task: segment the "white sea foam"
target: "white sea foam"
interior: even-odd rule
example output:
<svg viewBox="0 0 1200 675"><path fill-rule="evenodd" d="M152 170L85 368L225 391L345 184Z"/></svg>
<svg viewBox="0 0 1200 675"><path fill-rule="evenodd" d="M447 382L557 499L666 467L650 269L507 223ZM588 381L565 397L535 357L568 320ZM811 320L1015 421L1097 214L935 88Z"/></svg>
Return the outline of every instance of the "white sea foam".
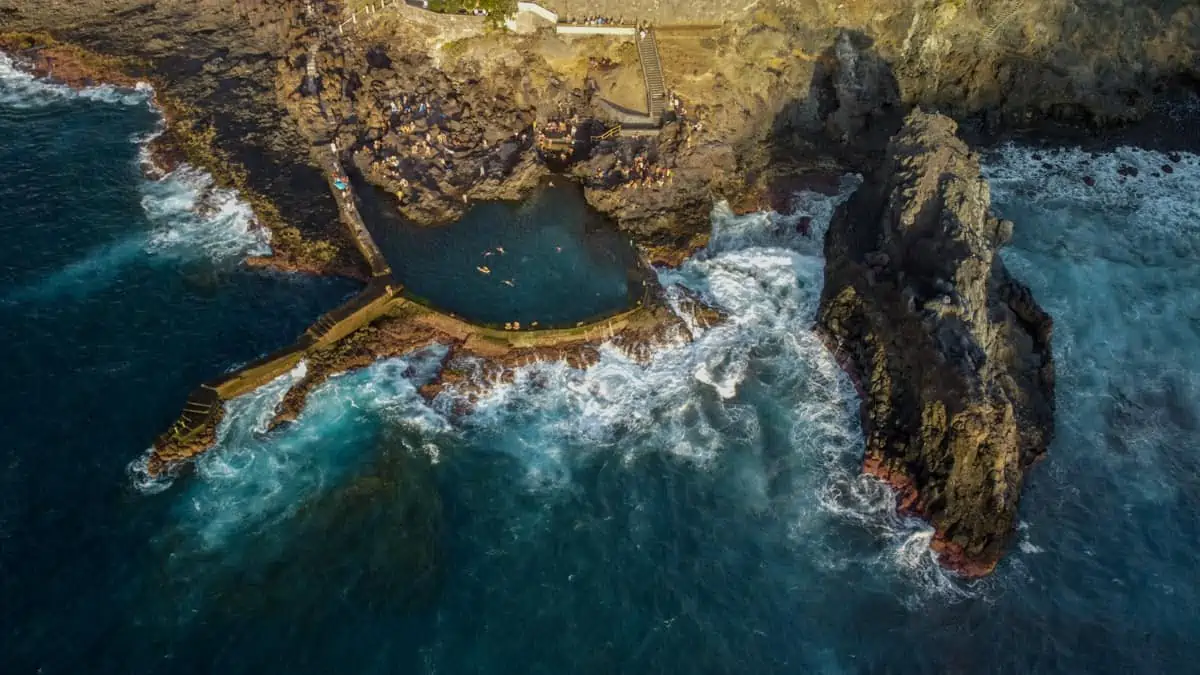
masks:
<svg viewBox="0 0 1200 675"><path fill-rule="evenodd" d="M148 451L129 464L126 469L131 485L137 492L147 495L157 494L169 489L174 482L174 476L169 474L153 475L148 470L150 455Z"/></svg>
<svg viewBox="0 0 1200 675"><path fill-rule="evenodd" d="M786 526L798 558L814 556L829 570L845 564L867 565L903 579L914 603L931 596L962 597L974 590L938 568L929 547L929 526L897 515L894 497L884 484L859 474L862 441L853 386L812 329L823 281L822 238L835 205L857 187L858 179L848 179L840 197L800 194L801 213L787 217L764 213L735 217L724 204L714 208L712 246L676 270L662 270L660 279L672 297L685 288L726 310L730 320L664 346L643 363L610 345L601 345L598 362L583 371L553 360L519 368L511 382L491 382L461 424L470 446L503 453L517 460L526 474L523 489L546 499L571 492L576 472L598 456L636 470L640 459L663 453L698 471L713 472L736 466L734 481L748 508L773 511ZM385 407L394 421L419 424L436 439L414 450L441 460L436 434L451 433L444 419L433 411L453 405L454 390L445 390L431 409L416 396L414 383L433 374L413 364L436 368L438 360L412 356L333 379L313 395L301 418L284 432L254 433L281 393L265 387L230 412L221 428L217 449L198 463L200 484L191 491L190 520L208 546L219 546L241 519L263 524L286 514L297 493L314 491L331 474L328 443L340 448L330 454L349 453L365 412ZM839 542L837 528L865 530L886 545L881 550L857 551ZM798 218L812 217L810 237L796 231Z"/></svg>
<svg viewBox="0 0 1200 675"><path fill-rule="evenodd" d="M138 83L133 89L106 85L76 89L35 77L21 70L9 55L0 53L0 105L18 109L31 109L71 100L80 99L117 105L149 105L152 100L152 87L146 83Z"/></svg>
<svg viewBox="0 0 1200 675"><path fill-rule="evenodd" d="M248 255L270 255L269 231L259 225L250 206L241 200L237 191L215 187L211 175L184 164L159 180L146 182L143 186L142 206L155 229L150 233L146 248L151 252L187 257L201 255L217 261L239 260Z"/></svg>
<svg viewBox="0 0 1200 675"><path fill-rule="evenodd" d="M527 488L541 492L569 487L573 472L597 452L615 456L629 466L648 453L667 453L702 470L717 470L716 461L724 455L754 453L756 458L738 462L738 481L745 499L759 508L780 508L791 522L798 555L831 555L828 551L814 553L807 548L834 523L864 528L889 545L863 562L905 577L915 589L905 601L916 603L930 596L965 597L973 589L939 568L929 547L932 531L921 522L897 516L894 496L883 483L861 475L858 464L862 449L854 388L812 329L823 281L822 240L835 206L856 188L859 180L849 177L839 198L803 192L796 201L801 211L788 217L766 212L735 217L723 203L713 210L714 228L708 249L679 268L659 273L670 298L677 287L685 287L728 312L729 321L706 330L695 330L696 340L665 346L643 365L614 348L602 348L599 362L583 371L558 363L539 363L520 370L511 383L494 383L478 401L468 421L481 445L515 456L527 469ZM778 415L789 429L787 451L781 459L767 445L761 415ZM797 474L786 500L770 494L771 475ZM811 219L812 236L801 234L795 226L803 216Z"/></svg>
<svg viewBox="0 0 1200 675"><path fill-rule="evenodd" d="M367 448L380 418L411 429L427 438L450 431L447 421L426 405L416 389L435 375L445 350L436 346L402 358L384 360L364 370L332 377L310 393L307 403L298 421L268 433L268 425L288 389L306 375L305 363L255 391L227 402L224 416L217 430L215 447L195 461L195 478L190 481L178 512L179 531L199 550L221 550L235 534L257 531L289 516L310 497L344 473ZM434 456L438 453L435 441L413 450Z"/></svg>
<svg viewBox="0 0 1200 675"><path fill-rule="evenodd" d="M1020 223L1022 216L1071 212L1071 219L1062 219L1053 230L1024 240L1045 249L1057 249L1074 262L1099 258L1133 265L1169 265L1173 259L1200 257L1200 201L1195 198L1196 177L1200 175L1200 156L1181 152L1176 163L1167 154L1123 146L1106 153L1092 153L1076 148L1039 149L1011 144L989 154L982 171L990 184L995 202L1004 205L1010 215ZM1122 169L1133 168L1137 175L1122 175Z"/></svg>
<svg viewBox="0 0 1200 675"><path fill-rule="evenodd" d="M1020 551L1026 554L1035 554L1044 552L1044 549L1034 544L1026 539L1019 540L1018 546Z"/></svg>
<svg viewBox="0 0 1200 675"><path fill-rule="evenodd" d="M16 303L61 296L84 296L104 287L118 277L124 267L148 254L186 260L207 259L217 263L237 262L249 255L270 255L269 232L257 224L252 209L239 199L235 191L217 188L208 174L184 165L158 180L147 180L142 185L142 205L153 229L129 234L112 242L98 246L29 285L15 289L4 296L4 301Z"/></svg>
<svg viewBox="0 0 1200 675"><path fill-rule="evenodd" d="M139 146L138 161L147 177L141 184L141 203L152 226L149 232L136 232L96 247L59 269L49 273L31 285L13 290L4 297L5 302L23 303L38 298L91 293L116 278L123 267L146 253L185 259L206 258L216 262L233 262L250 255L267 255L271 253L269 231L257 224L252 210L235 191L216 187L211 176L185 164L170 173L158 172L150 157L149 144L165 130L161 116L154 129L129 139ZM0 106L16 109L31 109L71 100L84 100L122 105L153 105L153 92L149 85L139 84L134 90L107 86L75 89L36 78L18 69L10 57L0 53Z"/></svg>
<svg viewBox="0 0 1200 675"><path fill-rule="evenodd" d="M1163 448L1190 446L1200 410L1200 338L1195 328L1200 312L1200 272L1194 263L1200 252L1200 202L1195 193L1200 181L1200 156L1122 148L1094 155L1071 147L1052 152L1010 145L992 154L985 168L999 210L1017 222L1015 244L1004 252L1007 265L1038 292L1038 299L1056 319L1054 343L1059 396L1058 435L1074 446L1093 449L1082 459L1059 443L1041 472L1070 491L1079 472L1106 466L1144 499L1157 504L1178 498L1172 460L1163 460ZM1031 158L1036 151L1053 165L1047 169ZM1120 167L1136 167L1138 176L1120 176ZM1095 186L1084 185L1082 175L1094 176Z"/></svg>

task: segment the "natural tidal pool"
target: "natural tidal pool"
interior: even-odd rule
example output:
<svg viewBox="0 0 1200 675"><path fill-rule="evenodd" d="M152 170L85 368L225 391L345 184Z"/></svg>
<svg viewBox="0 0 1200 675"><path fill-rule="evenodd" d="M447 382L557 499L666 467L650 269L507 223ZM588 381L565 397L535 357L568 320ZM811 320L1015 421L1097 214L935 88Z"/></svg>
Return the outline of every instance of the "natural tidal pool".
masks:
<svg viewBox="0 0 1200 675"><path fill-rule="evenodd" d="M0 61L0 305L7 360L0 372L0 672L49 674L478 673L520 675L578 673L1184 673L1200 659L1195 560L1200 559L1200 404L1199 158L1123 148L1094 155L1063 148L1043 163L1020 145L996 150L985 166L998 210L1018 223L1006 260L1056 318L1059 424L1048 458L1032 471L1013 549L990 578L968 583L941 572L928 549L930 529L896 514L891 493L858 473L862 447L854 389L811 328L824 280L821 237L837 202L857 186L849 177L839 197L798 194L797 217L812 217L811 239L779 216L715 210L709 250L658 277L670 299L684 286L727 311L731 319L640 363L609 347L586 372L553 362L533 364L489 391L461 416L446 397L429 404L416 392L440 367L441 347L422 350L325 381L295 423L267 432L273 407L303 368L230 403L214 449L176 480L147 484L136 471L139 459L196 383L290 341L307 323L356 289L348 283L246 271L237 260L268 245L232 193L195 208L208 179L191 170L148 182L137 169L138 143L157 124L143 97L105 89L75 94L16 75Z"/></svg>
<svg viewBox="0 0 1200 675"><path fill-rule="evenodd" d="M381 190L356 181L361 214L393 270L393 275L409 293L433 306L477 322L495 324L518 322L524 327L561 327L592 320L632 307L642 296L644 274L632 245L611 222L585 204L581 189L562 178L546 182L524 202L486 202L473 205L461 219L445 226L423 227L406 220L396 211L393 198Z"/></svg>

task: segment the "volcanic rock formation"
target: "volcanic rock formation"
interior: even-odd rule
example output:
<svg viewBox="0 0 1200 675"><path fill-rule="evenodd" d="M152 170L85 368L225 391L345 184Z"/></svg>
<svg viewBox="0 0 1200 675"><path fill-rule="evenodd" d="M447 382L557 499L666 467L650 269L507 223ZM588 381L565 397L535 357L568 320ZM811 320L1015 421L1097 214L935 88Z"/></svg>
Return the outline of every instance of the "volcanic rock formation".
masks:
<svg viewBox="0 0 1200 675"><path fill-rule="evenodd" d="M987 575L996 565L1013 530L1025 471L1044 454L1053 434L1054 372L1050 342L1052 322L1025 286L1011 277L996 251L1011 238L1013 224L989 215L990 195L977 158L956 135L957 125L948 118L917 111L909 115L876 174L836 216L827 234L825 285L817 322L860 387L865 439L864 470L889 483L897 491L900 510L927 518L936 529L933 546L942 564L967 576Z"/></svg>

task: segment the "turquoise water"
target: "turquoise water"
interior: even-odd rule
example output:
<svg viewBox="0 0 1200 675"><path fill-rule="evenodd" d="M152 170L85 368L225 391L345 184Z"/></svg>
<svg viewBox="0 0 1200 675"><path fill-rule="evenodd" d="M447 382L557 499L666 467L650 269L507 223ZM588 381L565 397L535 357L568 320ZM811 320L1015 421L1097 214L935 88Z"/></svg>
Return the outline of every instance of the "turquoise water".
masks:
<svg viewBox="0 0 1200 675"><path fill-rule="evenodd" d="M861 446L853 389L811 330L822 281L821 246L775 216L714 210L711 247L678 270L659 274L670 296L686 285L729 310L731 321L664 347L645 365L609 348L588 372L541 363L489 391L468 416L454 416L452 391L427 406L415 389L435 373L441 353L433 348L332 379L317 389L297 423L264 433L274 403L301 370L231 403L215 450L175 481L145 481L138 460L195 383L284 343L355 288L333 282L248 272L236 261L267 245L232 194L203 197L205 177L192 171L148 183L137 170L138 139L153 131L155 116L132 94L97 90L80 97L30 82L0 68L0 168L5 208L0 225L0 324L11 348L0 382L0 671L20 673L822 673L1156 673L1194 672L1200 623L1194 562L1200 555L1196 438L1200 308L1196 270L1199 158L1184 154L1171 174L1150 175L1168 157L1131 148L1099 155L1062 151L1045 169L1018 146L991 155L987 169L999 210L1018 221L1016 240L1004 256L1056 317L1060 431L1047 459L1032 474L1013 550L990 579L968 583L940 572L928 549L929 529L897 516L889 492L856 472ZM796 207L820 235L837 199L802 192ZM1098 186L1085 190L1075 163L1087 161ZM1117 167L1133 162L1144 168L1136 179L1118 180Z"/></svg>
<svg viewBox="0 0 1200 675"><path fill-rule="evenodd" d="M374 188L359 189L361 213L393 269L393 275L414 295L468 319L486 323L519 322L524 325L566 326L630 308L643 294L642 276L634 249L616 227L587 205L579 188L560 179L549 181L524 202L486 202L473 205L459 221L443 227L421 227L401 218L388 194Z"/></svg>

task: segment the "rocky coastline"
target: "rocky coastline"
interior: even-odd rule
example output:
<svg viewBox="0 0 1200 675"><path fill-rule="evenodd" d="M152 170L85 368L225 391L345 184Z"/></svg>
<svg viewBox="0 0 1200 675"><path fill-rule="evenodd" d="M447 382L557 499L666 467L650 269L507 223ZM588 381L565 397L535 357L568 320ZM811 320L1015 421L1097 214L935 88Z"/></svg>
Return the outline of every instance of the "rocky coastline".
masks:
<svg viewBox="0 0 1200 675"><path fill-rule="evenodd" d="M979 160L956 135L957 125L949 118L917 111L907 117L876 174L833 218L826 241L826 282L818 315L819 329L859 386L866 447L862 469L894 487L900 510L929 520L936 530L932 545L942 564L967 576L987 575L997 564L1015 528L1018 503L1026 471L1045 454L1054 432L1054 366L1050 343L1053 324L1026 287L1010 276L996 251L1011 238L1013 224L991 216L989 187L980 174Z"/></svg>
<svg viewBox="0 0 1200 675"><path fill-rule="evenodd" d="M614 123L602 111L637 98L630 50L617 41L499 33L428 13L383 18L349 33L336 30L344 4L325 0L82 1L62 10L19 0L0 0L0 46L36 72L73 86L151 82L168 127L152 149L162 169L184 160L213 174L219 186L237 189L272 235L273 256L247 260L254 266L367 279L368 273L344 230L312 148L330 146L366 179L397 196L403 216L429 227L454 220L475 200L521 199L552 173L579 181L590 204L615 220L653 264L677 265L707 242L711 203L724 198L738 211L785 209L796 186L818 187L849 170L875 176L838 214L827 238L827 280L818 325L860 387L867 439L863 469L894 486L902 509L932 522L941 563L971 577L993 569L1012 531L1023 474L1045 451L1054 431L1050 321L994 254L1011 225L992 219L977 162L947 117L904 113L919 106L951 115L974 145L1056 129L1083 140L1155 115L1159 102L1200 83L1200 8L1135 2L958 2L893 6L858 1L830 7L804 0L770 2L710 33L660 39L671 108L657 133L607 136ZM298 415L308 391L332 374L435 342L452 346L442 378L422 392L431 398L459 386L465 403L481 372L471 360L484 357L487 381L501 381L530 358L566 358L585 366L595 355L590 341L495 350L435 322L416 321L409 309L390 314L335 345L309 352L309 371L278 411L276 425ZM162 473L213 444L219 413L193 436L156 448L150 473ZM650 323L629 333L628 349L643 350L674 324L659 306Z"/></svg>

